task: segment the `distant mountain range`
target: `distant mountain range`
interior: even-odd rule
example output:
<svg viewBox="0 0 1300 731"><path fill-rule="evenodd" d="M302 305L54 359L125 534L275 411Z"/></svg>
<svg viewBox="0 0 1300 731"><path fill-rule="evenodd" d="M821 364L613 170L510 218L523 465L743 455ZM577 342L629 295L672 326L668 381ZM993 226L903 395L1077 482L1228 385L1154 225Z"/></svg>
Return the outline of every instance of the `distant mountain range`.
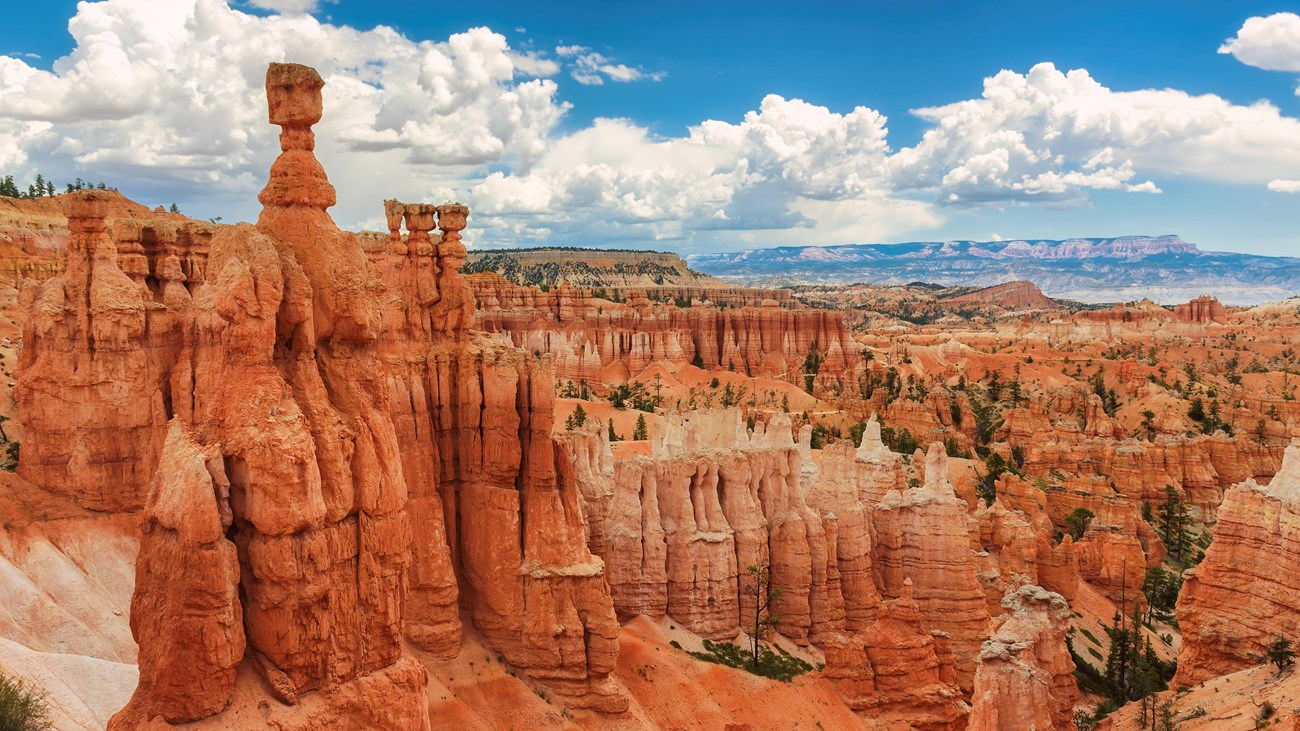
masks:
<svg viewBox="0 0 1300 731"><path fill-rule="evenodd" d="M962 241L787 247L687 256L687 262L695 270L729 280L770 286L803 282L854 282L898 284L920 281L952 286L990 286L1017 280L1032 281L1049 296L1085 302L1113 302L1146 298L1165 303L1181 302L1206 293L1226 303L1250 305L1300 294L1300 258L1204 251L1174 235L1054 240Z"/></svg>

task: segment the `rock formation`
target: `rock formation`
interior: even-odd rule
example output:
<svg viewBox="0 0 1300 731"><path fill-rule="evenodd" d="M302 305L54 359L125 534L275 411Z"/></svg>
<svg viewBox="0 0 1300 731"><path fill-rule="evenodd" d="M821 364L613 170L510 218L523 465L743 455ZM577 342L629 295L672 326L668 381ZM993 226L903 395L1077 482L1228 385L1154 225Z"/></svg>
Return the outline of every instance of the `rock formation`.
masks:
<svg viewBox="0 0 1300 731"><path fill-rule="evenodd" d="M560 285L579 287L646 288L703 288L726 287L722 280L691 270L682 258L670 252L559 248L538 247L525 249L480 251L472 254L467 271L501 274L512 283L538 285L554 288Z"/></svg>
<svg viewBox="0 0 1300 731"><path fill-rule="evenodd" d="M1054 309L1058 307L1057 303L1045 295L1034 283L1027 281L1015 281L982 289L946 300L951 304L974 303L994 305L1012 310L1035 309Z"/></svg>
<svg viewBox="0 0 1300 731"><path fill-rule="evenodd" d="M623 383L640 373L652 362L662 360L709 369L726 368L750 375L784 379L804 387L804 375L817 375L817 383L837 383L851 389L863 365L859 350L840 314L833 311L782 307L777 301L725 290L718 294L718 306L681 306L650 300L645 290L627 290L621 303L594 297L591 291L562 286L546 292L479 275L473 279L478 304L476 327L499 334L524 351L553 354L558 378L586 382L599 393L605 393L606 383ZM805 373L810 352L821 358L815 373ZM711 291L700 290L699 297L693 299L712 297ZM741 306L724 306L727 301L743 301Z"/></svg>
<svg viewBox="0 0 1300 731"><path fill-rule="evenodd" d="M27 436L20 463L24 476L91 509L114 512L142 509L171 412L187 408L193 386L189 380L171 378L193 333L180 315L205 288L210 231L206 226L116 219L111 230L107 217L118 195L105 191L88 191L66 196L69 232L65 274L40 282L28 282L20 292L19 306L26 313L16 395Z"/></svg>
<svg viewBox="0 0 1300 731"><path fill-rule="evenodd" d="M140 645L141 686L110 727L133 728L152 718L189 722L221 713L240 675L256 671L285 703L303 702L322 724L364 686L389 704L380 718L423 719L424 668L404 654L404 640L444 658L459 652L462 609L505 661L553 688L569 706L618 711L627 703L607 679L617 657L618 628L600 560L587 550L586 522L571 465L550 438L553 377L549 364L470 332L473 301L460 275L467 208L401 205L388 248L370 252L329 218L335 194L313 152L312 126L322 116L321 77L307 67L274 63L266 75L270 122L281 126L281 151L259 200L265 205L258 223L206 230L109 227L105 191L71 194L66 274L22 290L27 319L19 393L27 436L22 469L31 480L95 510L145 511L131 626ZM317 689L333 700L322 705L311 698Z"/></svg>
<svg viewBox="0 0 1300 731"><path fill-rule="evenodd" d="M974 684L969 731L998 731L1013 729L1045 731L1073 729L1073 711L1079 695L1074 676L1075 667L1064 641L1070 618L1070 608L1062 597L1035 586L1026 586L1003 598L1002 605L1008 612L1001 616L993 637L982 644Z"/></svg>
<svg viewBox="0 0 1300 731"><path fill-rule="evenodd" d="M1228 490L1220 509L1213 542L1200 565L1184 573L1184 586L1175 609L1184 638L1172 687L1188 686L1253 665L1271 642L1281 635L1294 640L1300 635L1300 611L1294 598L1300 595L1300 572L1296 571L1296 557L1300 550L1300 439L1288 446L1282 468L1268 485L1260 486L1251 479Z"/></svg>
<svg viewBox="0 0 1300 731"><path fill-rule="evenodd" d="M1187 303L1179 304L1174 307L1174 317L1181 321L1202 324L1216 323L1223 324L1227 322L1227 314L1224 307L1217 298L1209 296L1201 296L1191 300Z"/></svg>
<svg viewBox="0 0 1300 731"><path fill-rule="evenodd" d="M227 506L228 484L220 496L213 480L213 471L223 476L217 454L206 455L198 449L179 422L172 422L157 475L146 506L141 550L137 564L137 575L166 586L166 591L136 591L131 606L132 632L140 646L140 679L129 715L144 719L160 716L172 723L198 720L222 711L231 701L238 666L245 652L243 614L238 594L240 566L235 545L225 537L233 515L219 512L218 505ZM188 652L177 651L183 647L193 648Z"/></svg>
<svg viewBox="0 0 1300 731"><path fill-rule="evenodd" d="M925 481L920 488L888 493L876 508L874 520L876 535L875 560L883 595L889 598L900 597L905 581L910 581L917 606L931 628L947 633L954 658L958 685L968 692L972 686L980 645L987 636L990 615L984 592L976 576L975 557L971 547L966 503L956 496L947 475L947 458L941 444L932 445L926 458Z"/></svg>
<svg viewBox="0 0 1300 731"><path fill-rule="evenodd" d="M777 605L781 633L799 642L816 641L844 629L847 603L855 613L872 611L878 598L870 581L869 533L860 513L851 524L854 532L842 545L836 519L811 507L801 488L803 456L793 440L789 418L779 413L749 434L737 409L672 416L652 438L650 456L613 460L611 471L583 468L581 482L595 536L603 536L602 552L616 609L622 615L670 616L697 634L716 639L733 637L753 612L754 595L745 593L748 565L770 566L773 582L785 591ZM608 449L603 431L591 426L584 437L569 437L590 463ZM842 581L846 574L851 579L847 596Z"/></svg>
<svg viewBox="0 0 1300 731"><path fill-rule="evenodd" d="M901 722L912 728L936 731L964 728L969 709L956 686L951 655L945 649L946 637L941 633L927 632L923 627L921 613L912 595L912 583L905 580L896 598L886 600L879 606L873 624L861 634L836 638L825 645L826 663L823 674L834 682L854 710L886 723Z"/></svg>

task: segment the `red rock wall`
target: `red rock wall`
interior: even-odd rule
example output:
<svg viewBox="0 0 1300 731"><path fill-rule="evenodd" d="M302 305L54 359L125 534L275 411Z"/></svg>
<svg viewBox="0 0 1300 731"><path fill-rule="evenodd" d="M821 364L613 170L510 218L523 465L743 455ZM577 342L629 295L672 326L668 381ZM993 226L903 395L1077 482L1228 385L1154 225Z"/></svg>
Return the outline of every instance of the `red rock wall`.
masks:
<svg viewBox="0 0 1300 731"><path fill-rule="evenodd" d="M458 238L468 210L458 206L389 206L398 224L384 249L367 251L356 236L338 230L326 212L335 195L313 153L311 125L321 117L321 78L304 66L272 65L267 85L272 121L282 127L282 154L272 168L258 224L218 228L211 240L123 229L107 234L105 192L72 194L67 274L24 290L28 334L20 383L25 428L24 471L30 479L94 509L117 512L147 509L131 622L140 647L141 685L111 727L132 728L152 718L194 720L219 712L229 701L236 664L263 675L276 698L289 703L316 689L345 701L360 684L377 687L394 710L421 707L424 671L403 658L403 639L445 658L459 651L462 610L510 664L548 684L571 706L620 711L627 702L607 681L617 657L617 626L600 561L587 550L586 523L571 465L550 438L554 378L548 364L468 332L473 304L458 271L466 253ZM161 461L187 470L153 478ZM443 235L429 237L435 214Z"/></svg>
<svg viewBox="0 0 1300 731"><path fill-rule="evenodd" d="M1079 694L1074 675L1075 666L1065 643L1070 617L1070 608L1063 598L1035 586L1026 586L1006 597L1002 603L1006 611L992 637L982 645L975 680L968 731L1000 731L1012 729L1054 729L1065 731L1074 729L1073 714Z"/></svg>
<svg viewBox="0 0 1300 731"><path fill-rule="evenodd" d="M976 576L976 564L971 545L966 503L956 496L947 477L946 459L942 445L935 443L927 456L924 486L888 495L875 509L875 563L883 596L894 598L900 596L905 581L910 581L917 606L931 628L947 633L954 658L958 685L968 692L972 685L980 643L988 636L990 614L984 591Z"/></svg>
<svg viewBox="0 0 1300 731"><path fill-rule="evenodd" d="M1184 586L1175 609L1184 640L1172 686L1192 685L1260 663L1256 660L1279 635L1295 640L1300 634L1300 611L1295 598L1300 595L1300 573L1296 569L1300 546L1300 441L1292 441L1281 470L1264 488L1250 481L1229 489L1220 510L1213 540L1202 563L1184 573Z"/></svg>
<svg viewBox="0 0 1300 731"><path fill-rule="evenodd" d="M820 368L819 384L839 383L843 388L854 385L863 365L859 347L849 333L839 313L823 310L782 308L773 300L758 306L720 308L707 306L680 307L650 301L642 290L628 290L625 304L592 298L591 292L564 285L549 292L512 285L500 278L477 275L472 279L478 306L475 321L478 328L507 337L512 344L528 352L549 353L555 357L557 379L583 381L602 393L608 382L622 382L634 377L656 359L683 364L695 363L704 368L731 368L749 375L778 378L802 385L804 360L814 345L825 358Z"/></svg>

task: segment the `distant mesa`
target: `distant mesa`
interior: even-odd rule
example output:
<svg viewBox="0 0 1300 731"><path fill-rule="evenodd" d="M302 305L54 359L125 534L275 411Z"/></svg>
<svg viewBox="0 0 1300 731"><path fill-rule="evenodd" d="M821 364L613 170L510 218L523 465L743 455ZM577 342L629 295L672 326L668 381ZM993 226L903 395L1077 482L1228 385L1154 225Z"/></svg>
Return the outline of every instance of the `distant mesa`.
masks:
<svg viewBox="0 0 1300 731"><path fill-rule="evenodd" d="M472 251L464 270L466 274L495 272L514 284L549 288L562 284L580 287L674 287L704 285L727 286L717 278L692 270L676 253L635 250L556 247Z"/></svg>
<svg viewBox="0 0 1300 731"><path fill-rule="evenodd" d="M1017 281L985 288L946 300L950 304L970 303L992 305L1014 310L1035 309L1055 309L1059 304L1042 293L1042 291L1030 281Z"/></svg>
<svg viewBox="0 0 1300 731"><path fill-rule="evenodd" d="M1205 251L1175 235L1053 240L980 242L962 241L787 247L688 256L687 263L695 270L744 284L779 276L787 282L900 284L921 281L950 286L992 286L1019 280L1033 281L1048 297L1094 303L1151 299L1167 305L1207 294L1229 304L1251 305L1292 296L1300 287L1300 258Z"/></svg>

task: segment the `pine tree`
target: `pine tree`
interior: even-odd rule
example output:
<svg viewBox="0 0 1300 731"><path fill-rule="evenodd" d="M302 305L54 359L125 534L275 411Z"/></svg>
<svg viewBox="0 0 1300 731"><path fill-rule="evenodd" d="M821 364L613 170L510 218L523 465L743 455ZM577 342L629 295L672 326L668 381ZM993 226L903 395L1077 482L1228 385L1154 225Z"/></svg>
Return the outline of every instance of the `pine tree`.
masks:
<svg viewBox="0 0 1300 731"><path fill-rule="evenodd" d="M169 209L169 213L179 214L180 210L176 202L172 202Z"/></svg>
<svg viewBox="0 0 1300 731"><path fill-rule="evenodd" d="M1169 553L1180 561L1184 561L1190 550L1192 538L1187 526L1191 520L1185 504L1174 487L1168 484L1165 489L1166 499L1159 507L1157 515L1158 530L1160 537Z"/></svg>
<svg viewBox="0 0 1300 731"><path fill-rule="evenodd" d="M1104 628L1110 640L1110 648L1104 673L1110 692L1112 700L1120 704L1127 701L1129 681L1130 663L1133 653L1133 634L1124 625L1124 621L1120 611L1115 612L1111 626Z"/></svg>
<svg viewBox="0 0 1300 731"><path fill-rule="evenodd" d="M779 624L781 617L771 610L773 605L779 600L784 590L773 585L769 565L760 566L752 564L747 567L746 572L753 581L746 584L745 593L755 597L755 609L751 637L752 663L757 669L760 655L760 640L769 630Z"/></svg>
<svg viewBox="0 0 1300 731"><path fill-rule="evenodd" d="M1090 524L1095 517L1095 513L1089 509L1080 507L1071 512L1064 520L1068 532L1075 541L1080 540L1086 532Z"/></svg>
<svg viewBox="0 0 1300 731"><path fill-rule="evenodd" d="M1155 412L1148 410L1142 412L1143 419L1142 426L1145 431L1147 440L1153 442L1155 433L1154 422Z"/></svg>
<svg viewBox="0 0 1300 731"><path fill-rule="evenodd" d="M619 438L615 430L613 419L611 418L608 423L608 439L611 443L619 441Z"/></svg>
<svg viewBox="0 0 1300 731"><path fill-rule="evenodd" d="M1289 639L1284 636L1279 635L1277 639L1268 646L1266 654L1267 661L1277 667L1279 673L1293 666L1296 654Z"/></svg>
<svg viewBox="0 0 1300 731"><path fill-rule="evenodd" d="M633 440L644 440L648 439L648 428L644 414L640 414L636 422L633 433Z"/></svg>

